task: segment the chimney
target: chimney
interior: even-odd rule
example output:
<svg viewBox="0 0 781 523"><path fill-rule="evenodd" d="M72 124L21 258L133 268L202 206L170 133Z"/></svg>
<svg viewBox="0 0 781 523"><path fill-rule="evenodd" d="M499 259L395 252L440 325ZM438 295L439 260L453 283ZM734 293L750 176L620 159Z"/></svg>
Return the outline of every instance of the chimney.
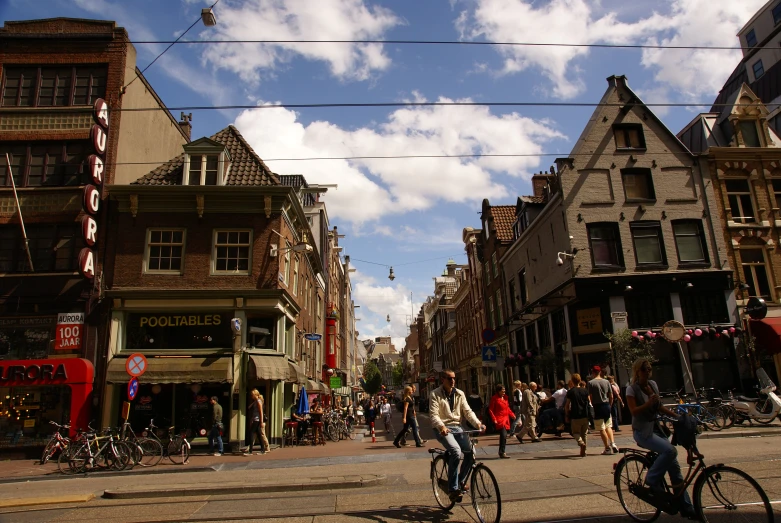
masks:
<svg viewBox="0 0 781 523"><path fill-rule="evenodd" d="M552 180L551 175L541 172L534 175L532 178L533 195L538 197L545 196L545 188Z"/></svg>
<svg viewBox="0 0 781 523"><path fill-rule="evenodd" d="M449 259L446 265L447 268L446 271L447 276L451 277L455 277L456 267L456 263L453 259Z"/></svg>
<svg viewBox="0 0 781 523"><path fill-rule="evenodd" d="M186 136L188 141L192 140L191 139L192 123L192 113L186 114L183 112L180 113L180 120L178 124Z"/></svg>

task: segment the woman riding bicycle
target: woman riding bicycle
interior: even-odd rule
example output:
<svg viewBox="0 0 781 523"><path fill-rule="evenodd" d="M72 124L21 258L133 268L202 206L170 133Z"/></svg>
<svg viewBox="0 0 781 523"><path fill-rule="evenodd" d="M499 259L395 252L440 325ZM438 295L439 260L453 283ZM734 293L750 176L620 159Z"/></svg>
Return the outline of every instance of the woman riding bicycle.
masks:
<svg viewBox="0 0 781 523"><path fill-rule="evenodd" d="M658 387L655 381L650 380L652 369L650 361L646 359L638 359L633 366L633 379L626 391L627 403L632 415L632 426L635 442L641 447L659 454L646 474L645 483L654 492L664 492L663 479L666 471L669 475L673 489L680 488L684 482L680 466L677 459L677 450L661 432L658 426L657 416L661 413L671 417L678 417L675 413L661 404ZM682 506L680 512L683 517L695 517L695 512L688 493L684 493Z"/></svg>

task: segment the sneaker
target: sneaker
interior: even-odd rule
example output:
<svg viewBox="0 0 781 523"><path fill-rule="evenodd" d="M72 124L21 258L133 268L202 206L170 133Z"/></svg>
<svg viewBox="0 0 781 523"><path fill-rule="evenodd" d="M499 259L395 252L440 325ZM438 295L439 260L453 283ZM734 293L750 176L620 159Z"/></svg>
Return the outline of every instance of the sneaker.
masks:
<svg viewBox="0 0 781 523"><path fill-rule="evenodd" d="M216 452L212 454L214 455L212 456L220 456L223 455L218 452Z"/></svg>
<svg viewBox="0 0 781 523"><path fill-rule="evenodd" d="M614 442L611 446L611 449L614 454L615 454L619 453L619 449L617 445Z"/></svg>
<svg viewBox="0 0 781 523"><path fill-rule="evenodd" d="M262 455L266 453L263 451L259 451L254 454L258 455Z"/></svg>
<svg viewBox="0 0 781 523"><path fill-rule="evenodd" d="M602 453L600 454L605 455L611 455L613 454L613 450L609 447L606 447Z"/></svg>
<svg viewBox="0 0 781 523"><path fill-rule="evenodd" d="M252 454L249 452L245 451L241 454L244 456L249 456Z"/></svg>

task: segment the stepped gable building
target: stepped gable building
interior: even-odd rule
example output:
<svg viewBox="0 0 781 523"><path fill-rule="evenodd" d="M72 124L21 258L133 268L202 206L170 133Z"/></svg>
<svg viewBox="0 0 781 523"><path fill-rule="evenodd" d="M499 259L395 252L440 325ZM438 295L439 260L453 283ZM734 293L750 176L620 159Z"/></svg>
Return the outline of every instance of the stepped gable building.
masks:
<svg viewBox="0 0 781 523"><path fill-rule="evenodd" d="M112 21L53 18L21 21L5 21L0 31L0 184L0 369L0 377L5 378L11 369L16 378L0 379L0 446L3 450L24 452L44 445L54 429L49 420L84 429L104 400L99 386L93 391L94 384L103 380L109 306L105 299L106 273L112 269L105 263L109 226L107 196L112 185L131 182L149 169L143 163L171 157L189 141L189 122L180 126L136 66L136 52L126 30ZM21 216L29 245L26 249Z"/></svg>
<svg viewBox="0 0 781 523"><path fill-rule="evenodd" d="M721 217L721 230L726 248L726 257L734 270L737 304L741 312L751 297L761 297L766 301L768 308L767 318L752 322L743 314L743 324L756 339L756 364L762 365L770 375L778 376L781 358L781 256L778 252L779 233L781 226L781 139L769 122L771 112L747 84L743 84L717 112L698 115L678 135L681 140L698 158L699 169L712 180L716 198L714 214ZM741 377L747 388L753 383L754 377L748 362L755 355L746 351L745 343L738 346Z"/></svg>
<svg viewBox="0 0 781 523"><path fill-rule="evenodd" d="M106 297L112 301L111 328L107 349L108 367L102 423L110 425L118 418L126 387L125 362L130 353L144 353L149 364L129 417L134 426L144 426L151 418L164 419L200 438L210 426L209 398L216 395L225 412L225 438L235 450L244 442L248 393L256 387L265 398L270 439L280 441L283 421L301 387L317 393L326 390L316 380L319 364L302 358L305 347L300 338L304 333L317 332L316 304L324 299L323 290L317 283L323 272L322 260L317 250L303 239L312 237L297 188L281 185L278 176L271 172L234 126L230 126L213 135L184 145L180 154L129 185L112 188L112 241L108 248L114 269L107 279Z"/></svg>
<svg viewBox="0 0 781 523"><path fill-rule="evenodd" d="M627 369L617 369L605 333L624 328L655 335L666 321L677 320L692 330L699 328L727 329L737 322L732 275L709 176L698 168L695 158L629 87L624 76L610 76L607 89L568 157L556 159L557 170L536 180L533 196L519 199L513 243L500 260L510 307L510 339L515 353L511 361L524 381L531 379L551 386L574 371L587 376L595 363L617 375L620 383L628 381ZM657 377L661 390L678 390L690 381L683 376L691 368L695 385L724 389L740 386L734 340L729 336L692 336L690 342L681 342L682 350L656 334Z"/></svg>

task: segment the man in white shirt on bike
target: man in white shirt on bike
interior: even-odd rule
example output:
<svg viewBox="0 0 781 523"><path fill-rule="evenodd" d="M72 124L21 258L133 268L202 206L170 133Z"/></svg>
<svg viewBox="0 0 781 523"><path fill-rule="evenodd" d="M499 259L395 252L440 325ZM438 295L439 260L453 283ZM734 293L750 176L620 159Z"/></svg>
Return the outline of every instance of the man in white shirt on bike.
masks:
<svg viewBox="0 0 781 523"><path fill-rule="evenodd" d="M459 477L465 477L474 462L474 457L469 437L464 432L461 421L467 421L474 427L483 432L487 429L480 421L468 404L464 393L455 387L455 372L448 369L441 373L441 386L433 391L430 396L429 415L437 440L444 446L448 456L448 473L449 495L453 500L461 497L463 488L459 481ZM461 467L459 472L458 463L463 458Z"/></svg>

